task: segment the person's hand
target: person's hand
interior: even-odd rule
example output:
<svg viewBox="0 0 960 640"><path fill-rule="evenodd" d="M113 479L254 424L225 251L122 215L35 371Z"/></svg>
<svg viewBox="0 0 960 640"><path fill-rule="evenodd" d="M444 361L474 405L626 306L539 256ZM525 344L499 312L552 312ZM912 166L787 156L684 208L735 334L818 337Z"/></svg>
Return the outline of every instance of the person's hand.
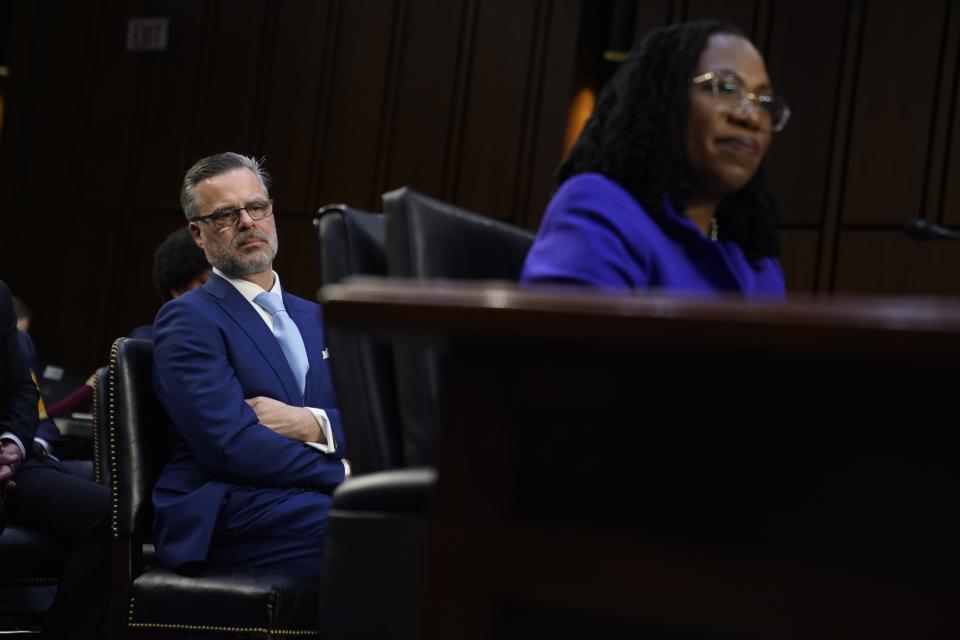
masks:
<svg viewBox="0 0 960 640"><path fill-rule="evenodd" d="M244 400L255 412L260 423L274 431L289 438L305 442L312 442L327 443L317 419L308 408L291 406L274 399L261 396Z"/></svg>
<svg viewBox="0 0 960 640"><path fill-rule="evenodd" d="M17 484L12 480L22 461L22 455L20 450L16 443L9 441L0 442L0 490L14 489Z"/></svg>

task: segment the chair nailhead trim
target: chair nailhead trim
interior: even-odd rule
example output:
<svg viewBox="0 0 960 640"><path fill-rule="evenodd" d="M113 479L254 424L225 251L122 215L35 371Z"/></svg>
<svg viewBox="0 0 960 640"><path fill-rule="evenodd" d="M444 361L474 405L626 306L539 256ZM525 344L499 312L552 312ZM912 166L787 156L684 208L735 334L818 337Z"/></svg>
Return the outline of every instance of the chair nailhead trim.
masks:
<svg viewBox="0 0 960 640"><path fill-rule="evenodd" d="M5 576L0 578L0 584L18 584L26 582L45 584L57 584L59 581L59 577L11 577Z"/></svg>
<svg viewBox="0 0 960 640"><path fill-rule="evenodd" d="M169 623L131 623L127 626L133 629L154 629L188 631L203 631L210 632L264 634L269 636L308 637L319 637L319 632L308 630L297 630L277 629L273 630L255 627L235 627L179 624Z"/></svg>
<svg viewBox="0 0 960 640"><path fill-rule="evenodd" d="M112 509L111 526L114 540L119 539L119 521L118 476L116 466L117 453L116 446L116 423L117 361L120 344L123 338L118 338L113 343L110 354L108 376L108 391L109 395L108 410L109 446L110 450L111 486Z"/></svg>
<svg viewBox="0 0 960 640"><path fill-rule="evenodd" d="M102 437L101 430L105 427L100 422L98 417L100 408L98 398L100 393L101 381L101 375L95 374L93 388L92 417L93 415L93 461L94 481L98 484L102 484L102 478L101 467L103 463L101 449L102 449L101 442Z"/></svg>

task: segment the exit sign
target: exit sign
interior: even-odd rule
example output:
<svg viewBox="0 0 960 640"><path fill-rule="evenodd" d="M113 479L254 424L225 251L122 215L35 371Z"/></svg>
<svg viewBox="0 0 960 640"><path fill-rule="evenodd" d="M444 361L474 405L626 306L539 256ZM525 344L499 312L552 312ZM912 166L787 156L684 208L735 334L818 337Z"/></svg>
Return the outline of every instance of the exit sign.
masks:
<svg viewBox="0 0 960 640"><path fill-rule="evenodd" d="M134 52L164 51L167 49L169 18L163 17L152 17L148 18L133 18L128 20L127 27L127 51Z"/></svg>

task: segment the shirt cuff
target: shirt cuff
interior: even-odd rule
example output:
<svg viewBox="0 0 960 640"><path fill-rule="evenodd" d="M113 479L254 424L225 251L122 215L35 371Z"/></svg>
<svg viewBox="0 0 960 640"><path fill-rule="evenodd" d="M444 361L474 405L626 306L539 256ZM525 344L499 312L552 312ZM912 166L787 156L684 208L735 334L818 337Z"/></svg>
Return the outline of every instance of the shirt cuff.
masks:
<svg viewBox="0 0 960 640"><path fill-rule="evenodd" d="M325 438L325 443L306 443L324 453L334 453L336 449L336 444L333 437L332 426L328 417L324 410L310 407L306 407L313 415L317 421Z"/></svg>
<svg viewBox="0 0 960 640"><path fill-rule="evenodd" d="M46 453L46 456L51 459L59 462L59 458L53 455L51 446L45 439L41 438L35 437L34 442L41 446Z"/></svg>
<svg viewBox="0 0 960 640"><path fill-rule="evenodd" d="M0 440L7 439L11 440L17 445L21 452L22 456L21 460L26 460L26 451L24 446L21 440L11 432L5 432L2 434L0 434Z"/></svg>

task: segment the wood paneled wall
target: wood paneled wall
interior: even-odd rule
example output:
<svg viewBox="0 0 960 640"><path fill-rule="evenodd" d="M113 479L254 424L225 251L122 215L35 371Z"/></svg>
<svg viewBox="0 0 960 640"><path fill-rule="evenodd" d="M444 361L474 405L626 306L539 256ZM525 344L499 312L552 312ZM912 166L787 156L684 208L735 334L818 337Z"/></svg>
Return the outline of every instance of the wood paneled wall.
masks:
<svg viewBox="0 0 960 640"><path fill-rule="evenodd" d="M560 159L567 111L587 51L582 31L602 2L569 0L50 0L19 3L0 152L0 198L7 232L0 275L36 308L35 334L44 356L89 368L103 361L111 339L152 318L159 301L148 284L152 250L164 235L181 223L177 194L183 171L199 156L227 149L265 156L275 179L281 248L277 266L288 289L311 298L317 286L316 242L310 220L318 206L334 201L377 210L381 192L405 185L507 221L535 228L552 188L552 175ZM637 0L637 34L668 22L704 18L727 18L747 31L767 57L771 77L793 107L793 120L772 146L767 170L781 206L784 269L793 292L959 294L960 245L921 245L904 237L899 228L910 217L960 227L960 1L944 0L907 4L894 0ZM170 47L163 53L127 53L123 45L127 18L148 15L170 17Z"/></svg>
<svg viewBox="0 0 960 640"><path fill-rule="evenodd" d="M317 245L312 225L313 214L323 203L340 202L380 211L380 193L404 185L517 224L528 224L528 215L543 209L552 189L552 174L559 161L576 56L581 4L565 0L73 0L52 0L42 3L19 3L8 112L2 137L0 197L10 234L0 262L0 276L35 308L34 333L43 355L89 368L103 362L112 338L151 320L160 302L150 285L151 252L161 239L183 222L177 199L183 171L200 156L228 149L265 157L273 176L281 247L277 267L288 290L313 299L318 285ZM167 16L170 20L169 50L161 53L125 52L126 20L138 16Z"/></svg>
<svg viewBox="0 0 960 640"><path fill-rule="evenodd" d="M745 29L765 55L772 80L791 105L793 116L787 128L775 138L768 161L768 175L781 208L782 260L791 290L797 292L892 294L960 294L960 246L919 244L901 234L902 223L915 217L956 227L960 224L960 107L957 78L960 71L960 2L953 0L907 3L890 0L811 0L804 3L768 0L639 0L637 18L637 34L667 22L706 18L726 19Z"/></svg>

